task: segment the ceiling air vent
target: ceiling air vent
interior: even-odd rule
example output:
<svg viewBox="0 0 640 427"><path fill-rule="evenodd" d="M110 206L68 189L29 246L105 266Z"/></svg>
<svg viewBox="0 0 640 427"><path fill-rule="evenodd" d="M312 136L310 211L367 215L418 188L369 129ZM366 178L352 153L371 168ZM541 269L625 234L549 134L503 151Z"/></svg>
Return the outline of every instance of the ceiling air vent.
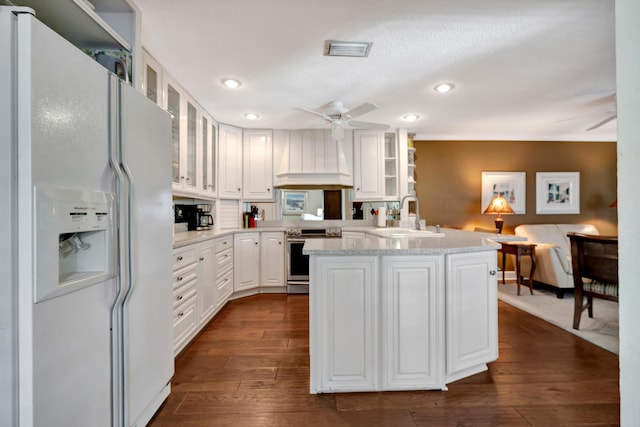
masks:
<svg viewBox="0 0 640 427"><path fill-rule="evenodd" d="M367 42L350 42L340 41L329 40L325 41L324 56L336 56L359 57L367 57L372 44Z"/></svg>

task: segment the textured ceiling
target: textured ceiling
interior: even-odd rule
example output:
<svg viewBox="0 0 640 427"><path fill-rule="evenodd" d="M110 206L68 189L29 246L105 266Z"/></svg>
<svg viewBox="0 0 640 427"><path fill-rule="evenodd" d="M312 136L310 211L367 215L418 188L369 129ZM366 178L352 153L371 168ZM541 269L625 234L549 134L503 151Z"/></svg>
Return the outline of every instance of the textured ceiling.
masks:
<svg viewBox="0 0 640 427"><path fill-rule="evenodd" d="M143 45L217 121L247 128L307 128L320 124L322 120L295 107L317 109L331 101L340 100L349 108L370 101L380 108L357 119L388 124L393 128L405 127L422 139L616 140L616 120L588 132L587 128L615 113L614 0L606 0L270 0L135 0L142 13ZM324 40L373 41L369 58L323 57ZM219 84L223 77L234 77L244 82L240 88L231 91ZM455 91L440 95L431 88L442 81L455 83ZM421 119L410 124L401 119L406 113L417 113ZM242 116L249 111L260 115L260 121L250 121Z"/></svg>

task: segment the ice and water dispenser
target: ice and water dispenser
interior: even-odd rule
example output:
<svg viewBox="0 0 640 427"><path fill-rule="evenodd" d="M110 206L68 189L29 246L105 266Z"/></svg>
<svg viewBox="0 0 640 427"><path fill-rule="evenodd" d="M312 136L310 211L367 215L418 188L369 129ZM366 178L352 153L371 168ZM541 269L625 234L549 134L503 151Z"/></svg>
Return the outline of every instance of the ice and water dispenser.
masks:
<svg viewBox="0 0 640 427"><path fill-rule="evenodd" d="M35 302L47 300L107 280L115 276L115 259L114 194L106 192L37 186L36 191L36 228L35 232L36 266Z"/></svg>

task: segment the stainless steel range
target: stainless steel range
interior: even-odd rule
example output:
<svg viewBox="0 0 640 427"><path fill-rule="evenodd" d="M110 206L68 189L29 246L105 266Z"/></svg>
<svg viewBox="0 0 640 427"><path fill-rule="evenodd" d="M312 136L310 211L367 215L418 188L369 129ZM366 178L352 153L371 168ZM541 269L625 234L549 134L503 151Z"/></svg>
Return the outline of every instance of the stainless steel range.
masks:
<svg viewBox="0 0 640 427"><path fill-rule="evenodd" d="M315 238L341 238L341 229L338 227L330 228L290 228L286 230L287 252L287 289L288 293L309 293L309 256L301 253L306 239Z"/></svg>

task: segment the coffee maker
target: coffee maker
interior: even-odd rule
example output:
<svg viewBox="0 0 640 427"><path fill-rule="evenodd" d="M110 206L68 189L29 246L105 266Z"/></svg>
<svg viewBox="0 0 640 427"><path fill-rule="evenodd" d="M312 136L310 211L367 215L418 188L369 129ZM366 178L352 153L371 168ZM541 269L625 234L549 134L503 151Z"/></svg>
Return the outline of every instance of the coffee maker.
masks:
<svg viewBox="0 0 640 427"><path fill-rule="evenodd" d="M211 210L211 205L207 204L197 204L195 212L195 222L196 230L210 230L214 224L213 221L212 215L210 214Z"/></svg>
<svg viewBox="0 0 640 427"><path fill-rule="evenodd" d="M177 204L174 206L175 210L175 223L187 223L187 229L190 231L210 230L214 224L211 213L211 204L205 204L189 205L183 204Z"/></svg>

